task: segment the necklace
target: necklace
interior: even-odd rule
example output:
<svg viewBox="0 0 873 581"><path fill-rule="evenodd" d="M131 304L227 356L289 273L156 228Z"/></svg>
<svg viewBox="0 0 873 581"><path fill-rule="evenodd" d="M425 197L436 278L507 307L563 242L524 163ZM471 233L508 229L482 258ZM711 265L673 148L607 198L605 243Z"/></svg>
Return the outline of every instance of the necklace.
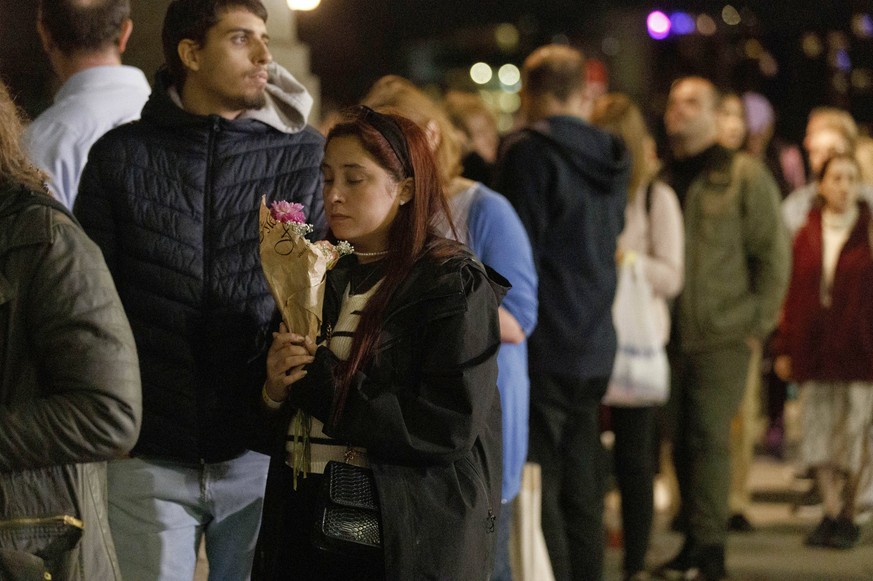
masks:
<svg viewBox="0 0 873 581"><path fill-rule="evenodd" d="M383 250L385 251L371 252L361 252L355 251L354 254L358 256L365 257L371 257L387 255L391 250Z"/></svg>

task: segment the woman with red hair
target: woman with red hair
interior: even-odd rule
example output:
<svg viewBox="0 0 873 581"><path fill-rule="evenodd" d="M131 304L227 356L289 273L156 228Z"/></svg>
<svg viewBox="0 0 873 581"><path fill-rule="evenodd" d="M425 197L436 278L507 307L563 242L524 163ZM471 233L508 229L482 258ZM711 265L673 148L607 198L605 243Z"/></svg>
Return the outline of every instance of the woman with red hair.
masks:
<svg viewBox="0 0 873 581"><path fill-rule="evenodd" d="M496 358L500 337L497 309L505 290L503 279L483 266L463 245L438 236L433 225L448 214L437 170L423 130L405 118L357 106L327 134L323 167L325 211L333 240L348 240L356 249L327 274L322 330L315 344L282 325L268 354L264 402L287 434L288 421L297 409L310 414L308 474L293 486L295 462L286 460L284 441L274 459L268 482L259 558L267 579L486 579L492 569L501 486L501 430ZM310 540L317 496L325 464L333 459L371 468L381 510L382 551L370 557L323 551Z"/></svg>

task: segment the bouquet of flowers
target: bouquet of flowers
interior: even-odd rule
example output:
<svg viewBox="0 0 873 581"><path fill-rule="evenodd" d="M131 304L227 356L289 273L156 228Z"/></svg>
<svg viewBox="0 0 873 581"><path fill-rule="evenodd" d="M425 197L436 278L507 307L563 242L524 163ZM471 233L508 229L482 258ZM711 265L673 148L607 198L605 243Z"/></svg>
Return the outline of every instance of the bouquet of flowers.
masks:
<svg viewBox="0 0 873 581"><path fill-rule="evenodd" d="M260 232L260 253L263 271L272 294L289 330L315 340L321 324L325 277L328 270L332 268L340 257L353 251L350 243L344 242L334 245L325 240L311 242L304 237L313 231L312 225L306 223L302 205L285 201L276 201L268 208L263 197L259 216Z"/></svg>
<svg viewBox="0 0 873 581"><path fill-rule="evenodd" d="M288 330L315 340L321 325L326 272L332 268L340 257L353 251L351 245L345 241L335 245L325 240L311 242L304 237L313 231L312 225L306 223L302 205L285 201L276 201L268 208L263 197L259 215L259 243L262 268L269 287ZM302 472L306 476L309 464L309 435L311 428L311 417L299 409L293 417L290 429L292 437L289 455L293 470L293 487L297 488L297 475Z"/></svg>

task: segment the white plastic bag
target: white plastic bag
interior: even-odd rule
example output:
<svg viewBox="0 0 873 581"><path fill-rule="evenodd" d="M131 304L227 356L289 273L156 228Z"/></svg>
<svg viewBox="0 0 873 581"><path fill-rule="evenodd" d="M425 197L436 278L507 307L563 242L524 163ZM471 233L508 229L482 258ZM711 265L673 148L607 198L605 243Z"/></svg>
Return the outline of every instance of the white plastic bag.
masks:
<svg viewBox="0 0 873 581"><path fill-rule="evenodd" d="M669 397L669 365L665 349L657 330L651 286L647 280L640 261L632 258L624 260L620 267L616 295L613 305L613 318L618 340L618 347L609 386L602 402L607 405L619 407L642 407L664 404Z"/></svg>
<svg viewBox="0 0 873 581"><path fill-rule="evenodd" d="M541 497L542 493L541 468L539 464L526 462L523 469L521 490L514 501L514 512L510 542L510 559L513 578L517 581L554 581L554 576L541 526Z"/></svg>

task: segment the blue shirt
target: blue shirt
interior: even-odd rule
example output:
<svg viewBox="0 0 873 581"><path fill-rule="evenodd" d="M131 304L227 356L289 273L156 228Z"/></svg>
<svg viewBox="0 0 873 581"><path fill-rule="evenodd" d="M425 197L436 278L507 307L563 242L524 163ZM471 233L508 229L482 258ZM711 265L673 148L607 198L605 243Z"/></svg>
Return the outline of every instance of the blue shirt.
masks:
<svg viewBox="0 0 873 581"><path fill-rule="evenodd" d="M48 186L55 198L71 209L78 191L79 180L91 147L96 140L115 126L137 119L150 93L150 88L145 76L139 69L128 66L109 65L94 67L78 72L67 80L55 97L55 102L32 122L25 132L24 142L33 163L49 175Z"/></svg>
<svg viewBox="0 0 873 581"><path fill-rule="evenodd" d="M478 182L471 188L452 197L449 201L459 238L469 246L481 261L494 269L507 279L512 286L501 304L518 322L528 337L536 325L538 312L537 279L530 242L522 222L507 199ZM502 497L504 503L512 500L520 491L522 470L527 457L528 442L529 388L527 340L518 344L502 343L498 355L498 382L503 418L503 474Z"/></svg>

